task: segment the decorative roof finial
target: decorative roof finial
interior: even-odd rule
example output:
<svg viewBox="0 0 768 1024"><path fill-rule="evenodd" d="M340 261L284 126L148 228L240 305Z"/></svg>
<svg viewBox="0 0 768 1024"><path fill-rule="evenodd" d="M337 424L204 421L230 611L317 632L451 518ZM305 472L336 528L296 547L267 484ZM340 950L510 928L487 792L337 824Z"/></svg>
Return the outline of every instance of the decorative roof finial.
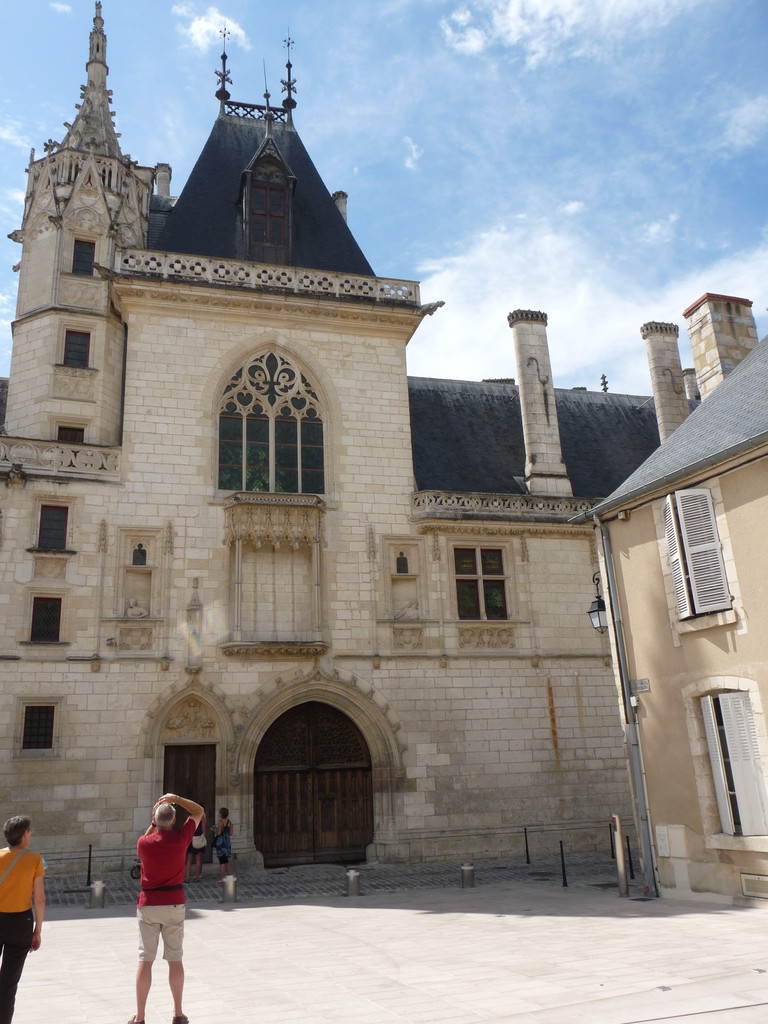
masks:
<svg viewBox="0 0 768 1024"><path fill-rule="evenodd" d="M266 67L265 59L263 59L263 68L265 88L264 94L265 106L265 112L264 117L266 124L266 135L268 138L271 134L272 123L275 119L269 104L270 96L267 84Z"/></svg>
<svg viewBox="0 0 768 1024"><path fill-rule="evenodd" d="M289 32L287 37L284 41L284 45L288 52L286 64L286 71L287 75L286 79L280 81L286 96L282 104L287 114L288 123L292 123L292 112L296 106L296 102L293 98L293 94L296 86L296 81L292 77L292 64L290 59L291 49L294 44Z"/></svg>
<svg viewBox="0 0 768 1024"><path fill-rule="evenodd" d="M601 381L601 389L604 393L608 393L608 381L606 376L603 372L600 379Z"/></svg>
<svg viewBox="0 0 768 1024"><path fill-rule="evenodd" d="M226 67L227 62L226 41L231 36L226 26L218 33L222 36L223 42L223 50L221 56L222 66L222 70L214 72L219 82L219 87L215 95L220 102L220 114L225 113L225 104L230 98L230 94L226 88L227 84L233 84Z"/></svg>

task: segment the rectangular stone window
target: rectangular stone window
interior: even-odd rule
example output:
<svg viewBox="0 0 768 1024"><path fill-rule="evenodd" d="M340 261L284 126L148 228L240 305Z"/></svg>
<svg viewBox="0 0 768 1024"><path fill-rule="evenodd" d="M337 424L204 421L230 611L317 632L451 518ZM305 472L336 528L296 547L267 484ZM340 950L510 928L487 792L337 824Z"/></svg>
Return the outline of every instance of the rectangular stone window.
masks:
<svg viewBox="0 0 768 1024"><path fill-rule="evenodd" d="M80 240L75 240L74 245L72 272L76 274L92 276L95 257L95 242Z"/></svg>
<svg viewBox="0 0 768 1024"><path fill-rule="evenodd" d="M66 550L68 516L68 510L67 506L41 505L37 548L47 550Z"/></svg>
<svg viewBox="0 0 768 1024"><path fill-rule="evenodd" d="M53 749L55 705L27 705L24 710L24 720L22 740L22 749L27 750Z"/></svg>
<svg viewBox="0 0 768 1024"><path fill-rule="evenodd" d="M506 596L506 581L503 565L503 555L501 549L474 547L469 548L454 548L454 568L455 572L458 618L468 620L504 620L508 619Z"/></svg>
<svg viewBox="0 0 768 1024"><path fill-rule="evenodd" d="M60 425L57 429L57 440L67 444L84 444L84 428L80 427L73 427Z"/></svg>
<svg viewBox="0 0 768 1024"><path fill-rule="evenodd" d="M40 597L33 597L32 619L30 637L32 643L58 643L60 638L60 628L62 604L62 598Z"/></svg>
<svg viewBox="0 0 768 1024"><path fill-rule="evenodd" d="M90 333L68 330L65 332L65 340L63 362L64 366L81 367L88 367L89 363Z"/></svg>

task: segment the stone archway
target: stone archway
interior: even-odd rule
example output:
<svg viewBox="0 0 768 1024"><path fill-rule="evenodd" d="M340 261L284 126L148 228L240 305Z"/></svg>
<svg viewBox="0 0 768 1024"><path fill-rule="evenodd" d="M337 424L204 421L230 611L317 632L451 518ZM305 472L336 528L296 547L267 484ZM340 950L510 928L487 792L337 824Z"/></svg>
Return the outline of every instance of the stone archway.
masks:
<svg viewBox="0 0 768 1024"><path fill-rule="evenodd" d="M360 731L348 716L326 703L310 701L298 705L281 715L266 732L258 748L254 768L254 843L263 855L265 867L312 863L356 863L364 860L373 836L372 772L370 752Z"/></svg>
<svg viewBox="0 0 768 1024"><path fill-rule="evenodd" d="M327 705L348 718L359 733L370 757L371 798L373 817L373 855L381 858L394 840L397 822L402 821L404 780L403 749L399 740L400 724L388 705L368 682L344 673L317 668L307 676L297 675L289 680L277 678L260 703L249 715L236 758L238 776L242 784L244 810L248 803L245 789L251 789L250 804L255 805L256 768L259 748L271 727L284 715L295 707L311 702ZM257 862L261 860L260 850L256 844Z"/></svg>

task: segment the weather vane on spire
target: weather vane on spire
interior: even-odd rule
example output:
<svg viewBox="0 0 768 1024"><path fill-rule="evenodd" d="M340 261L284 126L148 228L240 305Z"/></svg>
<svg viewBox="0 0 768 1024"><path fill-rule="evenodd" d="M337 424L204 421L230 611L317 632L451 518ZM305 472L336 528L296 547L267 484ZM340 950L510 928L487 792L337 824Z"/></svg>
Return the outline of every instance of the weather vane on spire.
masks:
<svg viewBox="0 0 768 1024"><path fill-rule="evenodd" d="M283 106L287 113L290 120L292 110L296 107L296 101L292 98L296 87L296 81L291 77L292 65L290 57L291 49L294 44L289 32L287 37L284 41L284 45L288 52L286 66L287 78L281 81L282 89L286 93L286 97L283 102Z"/></svg>
<svg viewBox="0 0 768 1024"><path fill-rule="evenodd" d="M215 95L220 102L220 109L223 114L225 103L231 98L226 86L233 83L227 69L227 62L226 43L231 34L225 24L224 27L219 33L222 37L223 41L223 48L221 56L222 67L221 71L216 71L215 73L219 83L219 87Z"/></svg>

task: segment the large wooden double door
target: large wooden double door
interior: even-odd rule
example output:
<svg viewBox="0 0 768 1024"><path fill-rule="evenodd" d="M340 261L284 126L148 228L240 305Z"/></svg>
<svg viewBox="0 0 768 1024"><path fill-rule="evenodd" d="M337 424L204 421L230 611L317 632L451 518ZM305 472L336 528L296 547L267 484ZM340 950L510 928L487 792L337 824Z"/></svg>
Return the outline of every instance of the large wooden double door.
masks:
<svg viewBox="0 0 768 1024"><path fill-rule="evenodd" d="M254 771L254 843L263 855L265 867L313 863L352 863L364 860L366 847L373 839L372 782L370 754L362 734L348 717L331 706L317 702L308 702L292 709L275 722L266 733L258 749Z"/></svg>

